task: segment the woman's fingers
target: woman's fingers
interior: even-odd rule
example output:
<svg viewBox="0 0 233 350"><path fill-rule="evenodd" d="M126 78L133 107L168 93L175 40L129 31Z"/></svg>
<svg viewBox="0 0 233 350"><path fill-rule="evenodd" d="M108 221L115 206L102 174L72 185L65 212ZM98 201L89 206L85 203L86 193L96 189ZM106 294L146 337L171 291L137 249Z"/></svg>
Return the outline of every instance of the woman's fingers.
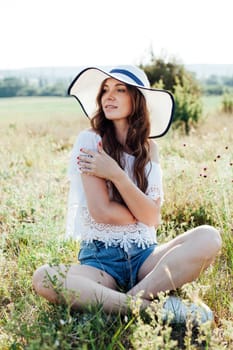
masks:
<svg viewBox="0 0 233 350"><path fill-rule="evenodd" d="M86 156L79 155L77 158L78 162L82 163L91 164L93 161L94 157L89 155L90 156L84 155Z"/></svg>
<svg viewBox="0 0 233 350"><path fill-rule="evenodd" d="M113 173L115 174L114 170L115 164L116 162L108 155L107 155L103 149L102 144L98 143L98 152L87 149L81 148L81 152L77 158L77 163L80 171L85 174L94 175L98 177L107 179L111 179Z"/></svg>
<svg viewBox="0 0 233 350"><path fill-rule="evenodd" d="M96 156L96 152L89 149L81 148L80 151L82 153L85 155L93 157L95 154Z"/></svg>
<svg viewBox="0 0 233 350"><path fill-rule="evenodd" d="M81 149L81 150L83 154L80 154L77 158L77 162L79 169L82 173L87 174L94 175L96 167L96 157L97 153L93 151L85 149Z"/></svg>

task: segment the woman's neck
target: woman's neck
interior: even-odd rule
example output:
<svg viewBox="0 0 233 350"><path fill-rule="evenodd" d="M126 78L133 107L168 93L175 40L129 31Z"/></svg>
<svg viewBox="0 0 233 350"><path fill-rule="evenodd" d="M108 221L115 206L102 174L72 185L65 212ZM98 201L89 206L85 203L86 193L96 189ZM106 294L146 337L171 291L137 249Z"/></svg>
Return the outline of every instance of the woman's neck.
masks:
<svg viewBox="0 0 233 350"><path fill-rule="evenodd" d="M118 141L124 146L125 146L128 130L129 127L128 124L124 123L116 123L116 122L114 123L116 136Z"/></svg>

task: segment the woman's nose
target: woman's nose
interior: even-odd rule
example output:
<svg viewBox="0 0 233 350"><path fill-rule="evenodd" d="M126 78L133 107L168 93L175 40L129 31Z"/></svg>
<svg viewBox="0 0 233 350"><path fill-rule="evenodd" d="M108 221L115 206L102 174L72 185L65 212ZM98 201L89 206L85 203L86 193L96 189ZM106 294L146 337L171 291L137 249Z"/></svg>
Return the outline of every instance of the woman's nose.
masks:
<svg viewBox="0 0 233 350"><path fill-rule="evenodd" d="M107 99L111 99L111 100L115 98L114 93L113 91L109 91L107 95Z"/></svg>

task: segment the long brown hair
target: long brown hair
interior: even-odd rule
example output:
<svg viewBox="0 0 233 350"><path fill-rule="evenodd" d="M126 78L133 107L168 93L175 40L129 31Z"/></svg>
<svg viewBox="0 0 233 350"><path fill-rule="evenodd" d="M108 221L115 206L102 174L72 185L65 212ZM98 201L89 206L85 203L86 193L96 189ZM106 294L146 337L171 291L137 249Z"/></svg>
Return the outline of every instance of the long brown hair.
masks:
<svg viewBox="0 0 233 350"><path fill-rule="evenodd" d="M131 97L132 105L132 113L128 116L129 127L126 139L126 144L122 145L117 139L113 122L105 117L104 113L101 106L101 100L103 93L103 89L104 81L101 86L98 94L96 100L98 108L97 111L91 120L91 127L101 136L104 150L124 169L124 157L122 156L126 148L130 150L130 154L134 156L135 158L133 174L138 187L145 193L148 185L148 182L145 170L146 165L150 160L149 143L148 139L150 134L150 126L149 113L147 107L145 98L141 92L136 87L125 84ZM120 202L124 202L119 193L113 184L111 184L114 199Z"/></svg>

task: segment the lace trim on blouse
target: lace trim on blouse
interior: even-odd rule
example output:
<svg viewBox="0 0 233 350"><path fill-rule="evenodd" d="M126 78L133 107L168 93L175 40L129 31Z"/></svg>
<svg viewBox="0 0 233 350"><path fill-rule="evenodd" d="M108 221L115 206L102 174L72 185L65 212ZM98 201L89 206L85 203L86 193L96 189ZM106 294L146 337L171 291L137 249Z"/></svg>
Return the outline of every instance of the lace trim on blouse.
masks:
<svg viewBox="0 0 233 350"><path fill-rule="evenodd" d="M152 200L156 200L160 198L162 200L163 200L160 189L158 186L154 185L152 186L150 186L148 190L146 192L147 196L149 196L149 197L154 199Z"/></svg>
<svg viewBox="0 0 233 350"><path fill-rule="evenodd" d="M82 182L80 173L77 168L76 159L81 147L85 147L93 150L97 150L97 145L101 137L94 132L86 130L80 133L73 148L69 165L68 174L70 181L70 186L68 206L66 230L65 238L71 238L90 242L96 239L104 242L106 247L113 245L119 246L123 248L127 251L131 244L135 243L140 247L144 248L156 242L156 231L154 227L150 227L140 222L129 225L114 225L97 223L90 215L87 206L86 198ZM159 163L152 161L145 167L146 175L148 178L148 187L145 194L150 198L154 200L160 199L158 206L163 204L162 172ZM123 158L125 171L133 182L133 165L136 158L132 155L124 153ZM110 199L111 197L111 188L108 187Z"/></svg>
<svg viewBox="0 0 233 350"><path fill-rule="evenodd" d="M130 248L133 243L137 244L137 246L143 249L156 242L156 234L154 229L150 230L147 226L142 223L138 223L125 225L116 225L97 223L90 215L86 207L80 207L79 212L80 222L82 222L82 239L88 243L94 240L98 240L104 242L106 248L112 246L119 246L126 251Z"/></svg>

